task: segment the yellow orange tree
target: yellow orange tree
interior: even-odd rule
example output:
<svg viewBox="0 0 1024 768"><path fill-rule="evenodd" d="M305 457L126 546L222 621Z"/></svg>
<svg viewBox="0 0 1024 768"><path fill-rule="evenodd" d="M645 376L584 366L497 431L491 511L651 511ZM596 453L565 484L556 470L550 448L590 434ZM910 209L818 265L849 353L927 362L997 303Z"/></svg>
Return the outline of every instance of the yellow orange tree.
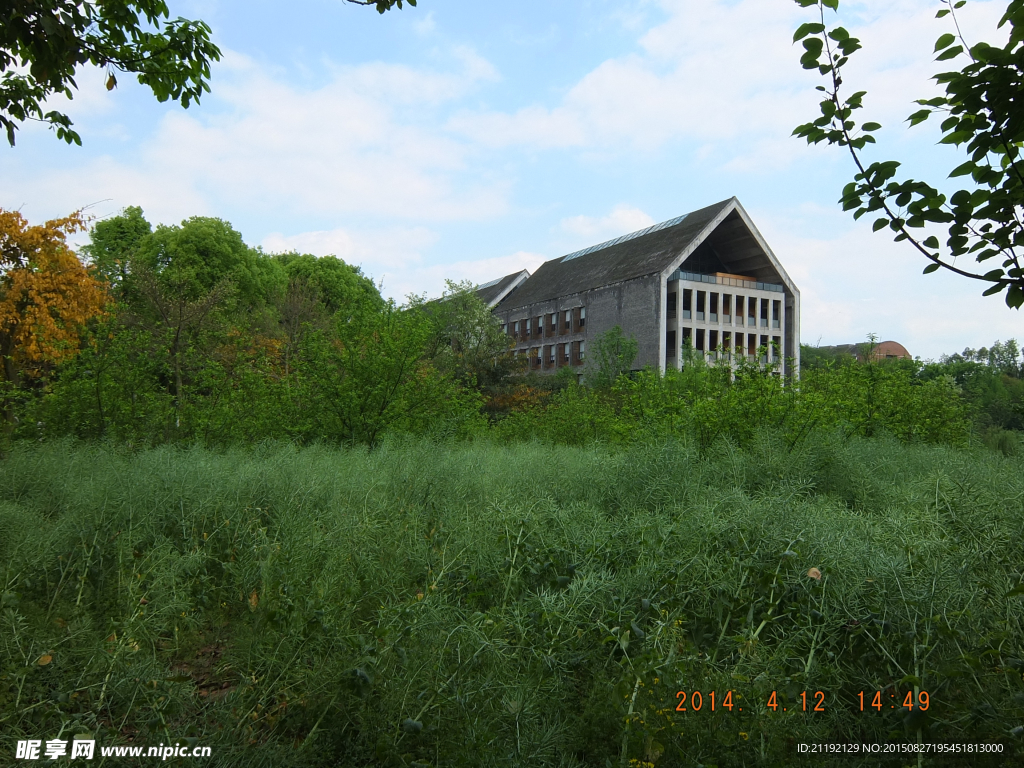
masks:
<svg viewBox="0 0 1024 768"><path fill-rule="evenodd" d="M0 399L3 403L5 425L9 431L13 421L11 393L18 385L23 373L37 370L46 363L58 363L76 354L80 345L80 334L85 323L102 312L105 302L105 293L100 283L69 247L66 240L67 235L85 229L85 220L79 212L32 227L19 212L0 210L0 388Z"/></svg>

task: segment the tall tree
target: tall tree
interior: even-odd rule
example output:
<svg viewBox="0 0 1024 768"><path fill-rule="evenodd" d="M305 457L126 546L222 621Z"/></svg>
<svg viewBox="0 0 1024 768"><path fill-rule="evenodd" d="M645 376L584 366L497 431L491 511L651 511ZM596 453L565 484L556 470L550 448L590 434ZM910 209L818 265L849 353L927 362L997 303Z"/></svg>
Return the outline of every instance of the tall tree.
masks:
<svg viewBox="0 0 1024 768"><path fill-rule="evenodd" d="M0 209L0 365L0 382L7 428L12 424L9 394L18 386L22 372L39 364L61 362L78 353L82 325L102 312L106 296L100 282L66 245L67 235L84 229L85 223L80 213L32 227L19 213Z"/></svg>
<svg viewBox="0 0 1024 768"><path fill-rule="evenodd" d="M867 121L858 126L852 114L863 107L864 90L845 96L843 71L850 57L862 44L842 27L826 28L825 10L838 11L839 0L794 0L800 7L817 7L818 20L800 25L793 38L803 44L801 63L805 69L817 69L829 82L817 88L824 93L818 119L795 128L794 134L814 143L824 142L848 149L858 170L852 182L845 186L840 203L857 218L875 212L874 231L889 228L897 241L907 241L930 262L924 269L925 274L943 269L988 285L983 295L1005 293L1006 305L1018 309L1024 301L1024 159L1021 155L1024 134L1024 0L1011 0L998 26L1009 28L1008 42L1000 48L981 41L971 45L963 37L955 16L966 0L944 0L936 16L952 20L951 30L939 36L934 48L939 62L961 59L963 69L939 73L933 78L946 89L944 95L915 102L922 107L907 118L912 127L936 114L944 115L941 143L964 149L964 161L949 172L949 178L969 178L971 182L948 197L924 181L896 179L899 161L865 162L863 151L881 124ZM947 230L945 247L921 230L936 225ZM957 258L972 256L980 266L975 268L958 265Z"/></svg>

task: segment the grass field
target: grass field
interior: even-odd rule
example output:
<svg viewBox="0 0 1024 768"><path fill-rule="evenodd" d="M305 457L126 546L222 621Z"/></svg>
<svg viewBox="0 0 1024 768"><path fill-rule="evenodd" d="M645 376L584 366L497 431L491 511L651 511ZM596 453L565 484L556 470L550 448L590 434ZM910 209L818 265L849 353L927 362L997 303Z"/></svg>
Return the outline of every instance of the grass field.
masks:
<svg viewBox="0 0 1024 768"><path fill-rule="evenodd" d="M726 766L829 765L831 759L797 753L799 742L998 743L1003 752L987 764L978 754L942 761L908 755L835 758L835 765L1020 765L1024 758L1024 597L1024 460L990 452L813 435L792 451L766 433L742 451L720 442L704 452L680 442L618 450L525 444L390 442L373 451L273 444L229 450L159 448L140 452L69 442L21 443L0 466L0 764L6 764L17 740L92 734L99 744L195 743L211 747L215 766Z"/></svg>

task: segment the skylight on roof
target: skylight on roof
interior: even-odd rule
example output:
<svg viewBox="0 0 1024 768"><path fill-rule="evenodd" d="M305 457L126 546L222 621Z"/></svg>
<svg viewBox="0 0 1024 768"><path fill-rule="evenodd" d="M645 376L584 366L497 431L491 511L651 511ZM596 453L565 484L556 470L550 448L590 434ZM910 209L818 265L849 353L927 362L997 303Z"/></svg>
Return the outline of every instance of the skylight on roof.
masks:
<svg viewBox="0 0 1024 768"><path fill-rule="evenodd" d="M603 249L630 240L655 232L677 225L683 222L689 214L684 215L620 237L564 256L561 260L563 262L571 260Z"/></svg>
<svg viewBox="0 0 1024 768"><path fill-rule="evenodd" d="M476 290L480 290L488 288L493 286L499 283L503 279L503 277L491 281L481 285L477 286Z"/></svg>

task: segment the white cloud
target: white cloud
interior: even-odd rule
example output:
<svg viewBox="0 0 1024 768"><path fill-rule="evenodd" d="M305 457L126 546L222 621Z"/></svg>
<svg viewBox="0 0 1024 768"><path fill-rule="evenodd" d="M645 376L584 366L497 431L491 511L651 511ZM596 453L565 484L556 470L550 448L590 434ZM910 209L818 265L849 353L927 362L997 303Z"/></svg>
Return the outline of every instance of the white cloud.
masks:
<svg viewBox="0 0 1024 768"><path fill-rule="evenodd" d="M803 71L799 63L801 47L792 43L792 33L801 22L811 20L809 11L790 4L748 0L730 3L701 0L661 0L669 19L645 32L638 40L638 50L605 60L567 88L556 104L529 103L511 111L461 111L452 117L448 128L486 146L549 148L617 148L627 152L655 150L672 141L714 142L722 148L720 163L735 172L778 170L807 149L789 135L796 125L816 118L819 95L813 87L824 82L816 72ZM944 65L933 62L932 43L949 25L933 18L937 6L928 0L895 0L891 2L844 2L840 16L828 19L830 25L844 23L865 47L853 56L847 69L848 93L866 89L869 94L861 121L879 120L902 132L901 122L915 107L912 100L933 95L937 88L929 78ZM992 40L1003 34L994 32L1000 10L998 2L979 2L959 11L968 34Z"/></svg>
<svg viewBox="0 0 1024 768"><path fill-rule="evenodd" d="M563 219L560 223L560 228L566 232L589 240L588 246L599 242L643 229L656 223L652 217L640 209L624 204L618 204L608 215L601 217L593 217L580 215Z"/></svg>
<svg viewBox="0 0 1024 768"><path fill-rule="evenodd" d="M221 64L217 88L198 110L165 112L156 130L131 151L42 172L24 165L18 179L8 177L6 186L31 191L59 210L70 210L93 200L112 199L115 208L137 203L164 222L202 213L221 215L226 208L264 217L334 217L357 215L396 220L481 219L500 213L506 208L507 182L475 176L469 162L469 147L437 130L432 111L468 94L478 84L498 76L488 62L468 48L451 51L456 64L452 71L432 71L382 63L332 69L330 82L312 90L274 76L247 57L228 51Z"/></svg>
<svg viewBox="0 0 1024 768"><path fill-rule="evenodd" d="M426 294L431 297L440 295L446 279L458 282L467 280L477 285L526 269L532 273L548 258L539 254L523 251L519 251L508 255L478 260L468 260L425 266L405 278L407 283L420 286L405 293Z"/></svg>
<svg viewBox="0 0 1024 768"><path fill-rule="evenodd" d="M430 36L436 30L436 22L434 16L434 12L430 11L426 15L414 22L413 27L417 34L424 37Z"/></svg>

